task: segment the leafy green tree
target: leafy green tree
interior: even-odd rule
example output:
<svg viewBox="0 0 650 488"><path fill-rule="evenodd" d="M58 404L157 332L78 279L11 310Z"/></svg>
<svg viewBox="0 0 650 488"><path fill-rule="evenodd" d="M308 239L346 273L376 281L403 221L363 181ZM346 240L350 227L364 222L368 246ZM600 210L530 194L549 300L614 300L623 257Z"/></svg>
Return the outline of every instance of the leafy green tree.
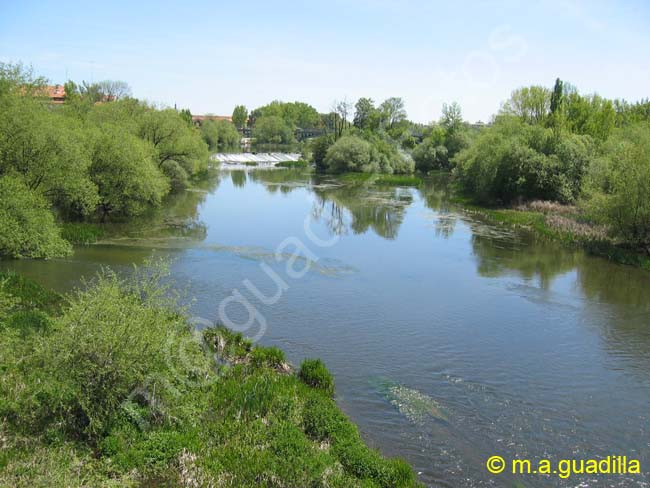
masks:
<svg viewBox="0 0 650 488"><path fill-rule="evenodd" d="M371 158L372 147L370 143L356 136L343 136L336 141L327 151L325 162L329 171L333 173L351 172L372 172Z"/></svg>
<svg viewBox="0 0 650 488"><path fill-rule="evenodd" d="M284 102L276 100L267 105L257 108L251 112L251 117L256 127L258 118L275 116L281 118L290 129L303 128L312 128L319 127L321 119L319 113L314 107L302 102Z"/></svg>
<svg viewBox="0 0 650 488"><path fill-rule="evenodd" d="M583 96L579 95L576 90L566 95L565 102L566 122L569 130L576 133L589 135L594 138L601 141L605 141L615 128L617 117L613 102L597 95Z"/></svg>
<svg viewBox="0 0 650 488"><path fill-rule="evenodd" d="M280 116L262 116L256 120L253 135L257 142L265 143L284 144L295 142L295 138L292 130Z"/></svg>
<svg viewBox="0 0 650 488"><path fill-rule="evenodd" d="M460 152L455 158L457 174L459 181L466 191L481 201L491 203L508 203L521 199L535 199L556 200L562 202L573 202L579 197L582 187L582 181L588 165L594 154L593 140L588 136L566 134L560 139L550 130L538 125L527 124L518 117L503 116L498 118L493 126L483 131L472 146Z"/></svg>
<svg viewBox="0 0 650 488"><path fill-rule="evenodd" d="M510 99L502 106L501 113L508 115L513 115L518 117L524 122L531 124L541 124L545 121L550 111L551 99L551 91L544 87L535 85L537 86L523 87L512 92Z"/></svg>
<svg viewBox="0 0 650 488"><path fill-rule="evenodd" d="M237 147L240 141L241 136L233 124L226 120L206 120L201 125L200 130L204 140L207 143L210 150L216 151L217 149L232 148Z"/></svg>
<svg viewBox="0 0 650 488"><path fill-rule="evenodd" d="M155 162L156 153L150 144L116 126L105 126L94 135L92 159L90 174L92 180L97 186L100 198L99 205L100 215L103 221L108 215L131 216L140 214L149 208L159 206L163 197L169 190L169 184Z"/></svg>
<svg viewBox="0 0 650 488"><path fill-rule="evenodd" d="M432 138L427 138L413 150L412 156L415 162L415 168L419 171L426 172L439 169L447 169L448 167L449 161L447 148L441 144L436 144L436 141Z"/></svg>
<svg viewBox="0 0 650 488"><path fill-rule="evenodd" d="M358 128L361 129L369 128L374 115L377 109L375 108L373 100L370 98L360 98L355 105L355 115L353 121L353 125Z"/></svg>
<svg viewBox="0 0 650 488"><path fill-rule="evenodd" d="M640 246L650 253L650 124L640 123L617 131L605 145L602 163L591 169L600 173L596 178L599 193L594 196L591 206L595 208L595 213L602 215L611 226L616 236L635 246Z"/></svg>
<svg viewBox="0 0 650 488"><path fill-rule="evenodd" d="M38 193L29 189L19 176L4 175L0 177L0 256L12 258L49 258L66 256L72 252L71 246L61 236L60 231L57 227L47 201Z"/></svg>
<svg viewBox="0 0 650 488"><path fill-rule="evenodd" d="M557 78L551 95L550 104L550 112L553 116L560 110L563 102L564 96L563 83L561 79Z"/></svg>
<svg viewBox="0 0 650 488"><path fill-rule="evenodd" d="M17 173L21 175L28 188L46 197L52 203L61 206L64 210L82 214L88 214L97 202L96 190L88 178L87 171L90 161L83 129L77 121L64 116L60 113L49 110L34 98L14 94L0 97L0 174Z"/></svg>
<svg viewBox="0 0 650 488"><path fill-rule="evenodd" d="M327 134L312 140L311 144L312 156L312 160L315 165L317 171L323 172L327 170L327 164L325 160L328 150L334 142L334 138L331 134Z"/></svg>
<svg viewBox="0 0 650 488"><path fill-rule="evenodd" d="M207 144L202 140L200 132L193 127L189 127L178 113L172 109L159 110L149 109L142 114L138 121L139 125L138 135L143 139L151 143L155 149L158 167L162 167L165 162L173 160L191 176L207 169L207 164L209 155Z"/></svg>
<svg viewBox="0 0 650 488"><path fill-rule="evenodd" d="M247 108L243 105L237 105L234 109L232 115L232 121L236 128L241 129L245 127L247 123L248 117L248 112Z"/></svg>
<svg viewBox="0 0 650 488"><path fill-rule="evenodd" d="M398 97L392 97L387 99L381 104L379 109L382 115L381 116L386 127L391 128L402 121L406 120L407 116L403 99Z"/></svg>
<svg viewBox="0 0 650 488"><path fill-rule="evenodd" d="M179 114L184 121L190 126L194 125L193 124L193 121L191 111L188 109L180 109Z"/></svg>

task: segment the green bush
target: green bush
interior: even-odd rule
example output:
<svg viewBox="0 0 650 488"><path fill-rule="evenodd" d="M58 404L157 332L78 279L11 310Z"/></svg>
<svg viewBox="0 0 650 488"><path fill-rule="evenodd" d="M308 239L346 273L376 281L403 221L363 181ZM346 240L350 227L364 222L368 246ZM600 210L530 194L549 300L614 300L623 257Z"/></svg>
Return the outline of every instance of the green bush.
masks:
<svg viewBox="0 0 650 488"><path fill-rule="evenodd" d="M253 349L250 354L251 361L254 366L259 367L282 368L286 365L286 359L283 351L274 346L270 347L260 347L258 346Z"/></svg>
<svg viewBox="0 0 650 488"><path fill-rule="evenodd" d="M333 396L335 390L333 377L324 364L320 359L305 359L301 364L299 374L301 380L308 385L314 388L320 389Z"/></svg>
<svg viewBox="0 0 650 488"><path fill-rule="evenodd" d="M449 165L448 153L447 148L443 145L436 145L435 141L431 139L427 139L413 149L412 156L417 170L425 173L432 170L443 169L447 169Z"/></svg>
<svg viewBox="0 0 650 488"><path fill-rule="evenodd" d="M482 202L507 204L514 201L535 199L552 200L568 203L574 202L579 196L582 188L582 181L587 169L587 165L594 155L594 143L590 137L567 134L557 135L550 129L546 129L540 126L530 126L513 117L500 117L491 128L484 130L479 136L473 146L459 153L454 160L456 164L456 174L463 189Z"/></svg>
<svg viewBox="0 0 650 488"><path fill-rule="evenodd" d="M48 204L44 198L27 187L18 176L1 176L0 181L0 255L12 258L49 258L65 256L71 254L72 250L68 242L61 237L60 231L56 225Z"/></svg>
<svg viewBox="0 0 650 488"><path fill-rule="evenodd" d="M379 170L372 165L371 155L372 147L370 143L356 136L344 136L337 140L327 151L325 159L327 170L333 173L352 172L375 172Z"/></svg>
<svg viewBox="0 0 650 488"><path fill-rule="evenodd" d="M605 145L603 157L595 162L590 169L590 181L594 192L588 204L594 214L609 224L614 232L615 236L632 245L650 248L650 124L640 124L616 132Z"/></svg>

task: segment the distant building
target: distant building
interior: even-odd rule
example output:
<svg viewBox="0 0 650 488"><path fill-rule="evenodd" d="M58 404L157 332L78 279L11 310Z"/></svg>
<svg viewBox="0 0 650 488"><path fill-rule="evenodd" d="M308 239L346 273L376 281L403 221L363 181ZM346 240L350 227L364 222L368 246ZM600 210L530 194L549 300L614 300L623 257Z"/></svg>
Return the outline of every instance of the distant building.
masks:
<svg viewBox="0 0 650 488"><path fill-rule="evenodd" d="M65 88L61 85L48 85L43 88L42 95L50 99L50 103L55 104L63 104L65 101Z"/></svg>

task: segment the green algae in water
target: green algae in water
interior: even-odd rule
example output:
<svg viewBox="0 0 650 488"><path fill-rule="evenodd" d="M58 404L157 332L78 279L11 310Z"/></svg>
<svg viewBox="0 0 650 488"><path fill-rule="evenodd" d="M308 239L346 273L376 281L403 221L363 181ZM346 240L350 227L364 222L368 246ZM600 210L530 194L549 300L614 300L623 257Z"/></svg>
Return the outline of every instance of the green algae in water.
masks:
<svg viewBox="0 0 650 488"><path fill-rule="evenodd" d="M437 401L419 391L394 382L390 380L379 380L378 383L380 391L395 408L410 421L414 423L421 424L425 422L427 418L432 418L441 421L448 421L448 418L443 409Z"/></svg>

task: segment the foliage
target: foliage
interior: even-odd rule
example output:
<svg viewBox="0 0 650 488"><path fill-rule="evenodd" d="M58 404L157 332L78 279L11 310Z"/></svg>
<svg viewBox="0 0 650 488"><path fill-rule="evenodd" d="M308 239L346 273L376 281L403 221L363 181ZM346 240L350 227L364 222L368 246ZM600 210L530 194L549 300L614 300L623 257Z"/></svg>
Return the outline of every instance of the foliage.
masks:
<svg viewBox="0 0 650 488"><path fill-rule="evenodd" d="M455 159L457 175L463 188L480 201L508 203L518 199L543 199L564 202L574 201L580 195L582 179L594 151L593 142L588 136L566 135L560 138L555 137L550 129L546 129L538 125L531 126L514 117L502 116L493 126L481 133L473 145L459 154Z"/></svg>
<svg viewBox="0 0 650 488"><path fill-rule="evenodd" d="M320 359L305 359L301 364L299 374L300 379L306 384L314 388L320 389L331 395L334 393L334 381L332 376L327 369L324 364Z"/></svg>
<svg viewBox="0 0 650 488"><path fill-rule="evenodd" d="M62 238L71 243L85 245L92 244L104 236L104 228L98 224L83 222L64 222L60 224Z"/></svg>
<svg viewBox="0 0 650 488"><path fill-rule="evenodd" d="M425 173L432 170L443 169L448 168L449 161L447 148L443 145L436 145L436 141L432 138L427 138L413 150L412 156L415 162L415 167L417 170Z"/></svg>
<svg viewBox="0 0 650 488"><path fill-rule="evenodd" d="M534 86L520 88L512 92L510 99L503 105L501 112L506 115L512 115L520 118L523 122L531 124L540 124L544 122L550 110L551 100L551 92L545 87L536 85Z"/></svg>
<svg viewBox="0 0 650 488"><path fill-rule="evenodd" d="M105 127L101 133L96 134L93 143L92 163L89 171L91 179L97 187L100 199L99 208L103 220L109 214L124 216L139 215L148 208L158 206L169 189L169 182L156 167L153 158L151 145L117 127Z"/></svg>
<svg viewBox="0 0 650 488"><path fill-rule="evenodd" d="M295 138L291 128L280 116L272 115L270 116L263 116L257 119L256 120L252 135L256 140L256 142L266 143L285 144L295 142Z"/></svg>
<svg viewBox="0 0 650 488"><path fill-rule="evenodd" d="M365 98L361 97L355 105L355 115L353 121L354 126L360 129L370 128L374 117L375 117L376 111L373 100L369 98Z"/></svg>
<svg viewBox="0 0 650 488"><path fill-rule="evenodd" d="M56 226L48 204L44 198L34 191L29 189L18 176L0 176L0 256L15 258L25 257L34 258L48 258L64 256L71 253L71 247L61 236L59 230Z"/></svg>
<svg viewBox="0 0 650 488"><path fill-rule="evenodd" d="M335 143L333 135L324 135L312 140L311 142L312 160L317 171L323 172L327 170L327 165L325 161L328 149Z"/></svg>
<svg viewBox="0 0 650 488"><path fill-rule="evenodd" d="M72 486L216 486L225 480L231 486L308 486L355 487L367 486L406 487L418 486L413 472L403 461L385 459L365 445L357 429L329 397L331 392L308 387L288 369L276 367L283 355L277 348L252 347L249 340L221 326L206 328L202 336L220 361L215 365L192 334L182 312L164 297L169 293L159 285L162 274L149 269L129 284L107 271L84 291L76 293L60 316L49 317L37 309L15 312L10 305L8 315L0 316L0 346L6 353L0 356L0 413L3 417L1 486L65 485ZM13 279L0 289L0 303L11 301L18 282Z"/></svg>
<svg viewBox="0 0 650 488"><path fill-rule="evenodd" d="M243 105L237 105L234 109L232 115L232 122L236 128L240 129L245 127L247 123L248 119L248 112L247 108Z"/></svg>
<svg viewBox="0 0 650 488"><path fill-rule="evenodd" d="M276 100L269 104L255 109L251 112L250 117L253 122L254 128L257 128L258 120L262 118L273 117L279 117L291 132L297 128L315 128L320 126L321 119L317 110L310 105L302 102L284 102Z"/></svg>
<svg viewBox="0 0 650 488"><path fill-rule="evenodd" d="M220 120L216 121L212 120L206 120L201 125L200 130L204 140L208 146L210 150L215 151L219 149L230 149L238 147L240 142L241 137L234 124L226 120Z"/></svg>
<svg viewBox="0 0 650 488"><path fill-rule="evenodd" d="M617 237L634 246L650 247L650 124L639 124L623 129L619 129L606 144L603 156L591 168L590 180L592 193L591 200L588 204L594 214L600 217L609 224Z"/></svg>
<svg viewBox="0 0 650 488"><path fill-rule="evenodd" d="M325 159L325 163L328 171L335 173L340 173L348 171L357 172L375 172L376 170L371 163L372 147L370 143L356 136L344 136L337 140L327 151Z"/></svg>

